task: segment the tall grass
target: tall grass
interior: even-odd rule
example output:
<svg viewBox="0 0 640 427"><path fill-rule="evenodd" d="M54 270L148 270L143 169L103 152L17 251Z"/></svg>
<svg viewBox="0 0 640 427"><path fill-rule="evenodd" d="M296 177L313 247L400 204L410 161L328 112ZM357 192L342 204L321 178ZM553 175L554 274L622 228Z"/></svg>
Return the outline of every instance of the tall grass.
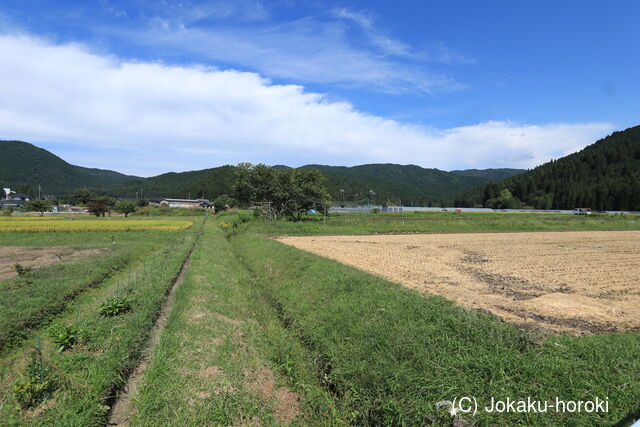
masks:
<svg viewBox="0 0 640 427"><path fill-rule="evenodd" d="M323 378L326 389L348 408L353 424L397 424L416 425L449 423L451 419L446 411L435 407L435 402L473 395L481 404L489 405L491 398L534 399L553 401L556 397L567 400L610 399L610 413L581 414L489 414L481 411L469 421L480 424L577 425L611 424L640 414L640 333L624 333L578 338L570 336L549 336L534 340L525 333L488 315L464 309L442 298L420 294L346 266L246 232L231 240L236 252L260 280L285 322L314 356L319 377Z"/></svg>
<svg viewBox="0 0 640 427"><path fill-rule="evenodd" d="M55 324L74 325L82 329L88 338L86 343L75 345L72 350L59 353L54 343L47 338L44 330L34 331L33 335L42 336L42 352L60 380L61 387L53 394L53 398L35 411L24 411L20 409L8 386L19 377L24 364L23 354L28 352L28 346L6 355L1 359L3 384L0 388L0 417L5 424L44 425L103 425L109 408L108 400L123 384L142 356L150 332L166 297L167 292L177 275L186 256L193 246L197 230L193 228L182 233L173 235L152 253L135 260L129 268L116 274L101 287L81 294L74 305L69 307L55 319ZM100 315L99 308L101 303L114 296L126 296L131 303L131 310L117 316L107 317Z"/></svg>
<svg viewBox="0 0 640 427"><path fill-rule="evenodd" d="M62 262L30 272L27 277L16 277L6 280L0 287L0 353L8 345L19 343L32 329L47 323L54 315L61 311L81 293L96 287L102 286L109 277L122 270L131 262L146 256L152 251L161 248L171 237L175 237L177 233L171 233L164 236L160 233L122 233L106 236L88 235L84 233L71 233L62 238L52 238L46 235L39 235L36 243L26 239L10 238L8 234L2 242L17 245L29 243L64 245L99 248L106 249L107 253L79 260Z"/></svg>
<svg viewBox="0 0 640 427"><path fill-rule="evenodd" d="M233 254L227 239L217 223L209 222L191 262L187 276L176 294L176 302L151 365L145 376L136 405L134 425L226 425L249 424L270 425L291 422L295 425L325 425L334 424L342 419L336 412L331 394L324 390L316 376L310 356L279 320L278 314L264 298L261 284L256 282ZM285 408L279 398L285 388L299 397L299 402L287 401Z"/></svg>

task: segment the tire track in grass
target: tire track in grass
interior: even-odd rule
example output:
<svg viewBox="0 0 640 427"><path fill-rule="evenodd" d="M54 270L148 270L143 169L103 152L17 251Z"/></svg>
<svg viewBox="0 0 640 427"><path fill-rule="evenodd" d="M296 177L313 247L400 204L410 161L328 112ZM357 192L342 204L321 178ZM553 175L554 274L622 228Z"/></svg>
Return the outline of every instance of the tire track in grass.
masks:
<svg viewBox="0 0 640 427"><path fill-rule="evenodd" d="M179 271L174 279L166 299L148 339L147 349L143 357L138 365L131 374L121 392L117 393L109 411L107 425L127 425L132 413L132 409L133 399L136 395L142 378L144 373L150 366L151 358L159 344L160 338L168 320L175 302L175 295L185 277L191 262L192 256L197 246L203 230L206 220L205 219L197 233L196 238Z"/></svg>
<svg viewBox="0 0 640 427"><path fill-rule="evenodd" d="M264 300L256 282L238 261L222 231L213 224L208 224L186 278L176 295L176 303L150 367L146 372L135 401L135 410L130 424L138 425L329 425L333 414L331 403L309 368L311 364L307 356L282 326L271 306Z"/></svg>

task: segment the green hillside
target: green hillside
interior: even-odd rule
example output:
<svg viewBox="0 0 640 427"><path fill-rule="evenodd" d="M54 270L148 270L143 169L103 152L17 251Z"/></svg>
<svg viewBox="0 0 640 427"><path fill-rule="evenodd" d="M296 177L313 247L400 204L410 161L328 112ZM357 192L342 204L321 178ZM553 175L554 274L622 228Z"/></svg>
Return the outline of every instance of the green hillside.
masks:
<svg viewBox="0 0 640 427"><path fill-rule="evenodd" d="M374 201L382 203L387 202L420 205L429 205L452 201L455 196L473 187L492 181L524 172L518 169L503 169L469 170L448 172L436 169L428 169L413 165L381 164L369 164L351 167L347 167L316 165L307 165L302 168L317 169L329 178L328 182L331 195L337 200L364 202L368 200L370 189L374 192ZM341 189L346 190L342 194Z"/></svg>
<svg viewBox="0 0 640 427"><path fill-rule="evenodd" d="M180 198L207 198L211 200L222 194L231 194L234 178L234 166L225 165L220 167L179 173L171 172L148 178L132 180L124 184L109 189L110 193L123 197L134 197L138 191L142 191L142 195L147 198L175 197Z"/></svg>
<svg viewBox="0 0 640 427"><path fill-rule="evenodd" d="M351 167L316 165L304 165L302 169L315 169L326 175L330 194L335 201L367 204L370 196L373 203L400 203L418 205L439 204L443 202L451 202L455 196L473 187L523 172L518 169L494 169L447 172L436 169L427 169L413 165L379 164L370 164ZM119 193L124 192L130 196L142 187L145 195L152 196L167 195L177 197L202 196L214 198L222 194L230 194L233 183L233 166L224 166L217 168L190 172L165 174L145 180L143 183L135 182L118 188ZM273 167L282 170L290 168L284 165L277 165Z"/></svg>
<svg viewBox="0 0 640 427"><path fill-rule="evenodd" d="M587 207L598 210L640 210L640 125L623 131L615 132L578 152L535 168L523 174L473 189L462 196L458 202L461 206L488 206L497 200L505 189L515 198L525 205L543 209L572 209L578 207Z"/></svg>
<svg viewBox="0 0 640 427"><path fill-rule="evenodd" d="M464 176L473 177L486 180L490 182L495 181L506 179L526 171L522 169L501 168L499 169L479 169L457 170L451 171L451 173Z"/></svg>
<svg viewBox="0 0 640 427"><path fill-rule="evenodd" d="M99 194L121 197L141 196L148 198L174 197L181 198L191 198L204 197L212 200L223 194L231 194L234 180L234 167L229 165L208 169L177 173L171 172L148 178L130 176L107 170L93 169L72 165L51 153L26 142L14 141L0 141L0 160L4 166L0 169L0 185L31 194L36 194L38 185L42 185L43 194L66 195L81 187L85 187ZM381 164L370 164L351 167L316 165L306 165L301 168L318 170L327 176L330 193L334 200L355 203L367 203L370 196L373 203L400 203L418 205L449 203L454 197L471 188L523 172L517 169L502 169L470 170L447 172L436 169L427 169L413 165ZM289 166L274 166L282 170Z"/></svg>
<svg viewBox="0 0 640 427"><path fill-rule="evenodd" d="M0 141L0 187L8 187L21 192L36 194L38 186L42 186L43 194L67 194L79 187L86 187L95 191L127 182L135 177L108 170L94 169L71 165L48 151L25 142L17 141Z"/></svg>

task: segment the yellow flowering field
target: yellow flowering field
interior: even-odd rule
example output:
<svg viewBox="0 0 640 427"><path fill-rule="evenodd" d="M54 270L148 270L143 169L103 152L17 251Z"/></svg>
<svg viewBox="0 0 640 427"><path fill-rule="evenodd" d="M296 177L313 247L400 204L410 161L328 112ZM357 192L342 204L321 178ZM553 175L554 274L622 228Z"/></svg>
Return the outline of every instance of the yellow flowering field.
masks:
<svg viewBox="0 0 640 427"><path fill-rule="evenodd" d="M55 216L42 216L44 217L36 216L0 216L0 221L23 221L46 220L63 220L69 217Z"/></svg>
<svg viewBox="0 0 640 427"><path fill-rule="evenodd" d="M10 219L0 220L0 232L71 232L94 231L136 231L159 230L178 230L185 229L191 226L194 222L186 220L115 220L73 219L53 221L27 221L22 218L12 218Z"/></svg>

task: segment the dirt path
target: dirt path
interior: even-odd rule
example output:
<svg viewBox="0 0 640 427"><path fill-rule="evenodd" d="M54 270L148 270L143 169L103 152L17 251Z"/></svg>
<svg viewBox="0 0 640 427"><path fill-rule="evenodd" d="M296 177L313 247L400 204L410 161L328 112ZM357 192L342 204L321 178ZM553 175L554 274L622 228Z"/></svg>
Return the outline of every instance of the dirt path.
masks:
<svg viewBox="0 0 640 427"><path fill-rule="evenodd" d="M202 231L202 227L197 235L196 240L194 244L182 265L180 270L174 281L174 282L149 337L145 354L137 367L129 377L127 383L112 405L109 414L107 425L114 426L127 426L130 418L133 414L133 399L137 394L143 375L150 365L152 356L155 352L160 341L160 338L172 311L175 301L175 295L185 277L190 265L192 255L198 243Z"/></svg>
<svg viewBox="0 0 640 427"><path fill-rule="evenodd" d="M526 327L541 327L546 330L584 334L631 330L640 330L640 231L592 231L586 232L559 232L349 236L280 237L276 240L359 268L420 291L441 295L466 307L489 311L507 321Z"/></svg>

